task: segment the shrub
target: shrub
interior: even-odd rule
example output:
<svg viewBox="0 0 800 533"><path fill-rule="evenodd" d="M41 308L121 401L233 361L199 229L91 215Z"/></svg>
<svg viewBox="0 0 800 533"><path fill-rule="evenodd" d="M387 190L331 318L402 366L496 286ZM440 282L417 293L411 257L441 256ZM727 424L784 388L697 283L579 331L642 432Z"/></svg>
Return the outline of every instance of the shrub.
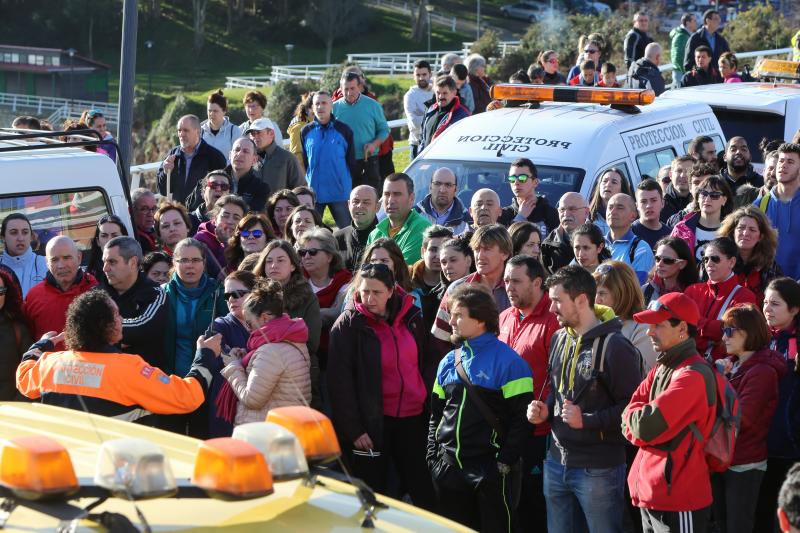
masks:
<svg viewBox="0 0 800 533"><path fill-rule="evenodd" d="M292 117L295 108L300 101L303 94L312 91L317 90L319 83L312 80L290 81L292 80L283 80L275 84L272 94L268 100L266 114L272 121L276 122L279 127L282 131L286 131Z"/></svg>
<svg viewBox="0 0 800 533"><path fill-rule="evenodd" d="M530 64L536 62L536 53L528 48L520 48L509 52L488 68L489 76L496 82L507 82L511 75L519 70L527 71Z"/></svg>
<svg viewBox="0 0 800 533"><path fill-rule="evenodd" d="M475 53L479 54L488 60L490 58L497 58L500 54L500 49L499 45L500 39L499 35L493 30L486 30L472 45L470 49L470 53Z"/></svg>
<svg viewBox="0 0 800 533"><path fill-rule="evenodd" d="M737 52L763 50L790 46L790 41L793 31L790 25L781 13L775 11L770 3L757 5L745 11L739 13L735 19L727 24L724 30L724 35L728 42L732 51Z"/></svg>

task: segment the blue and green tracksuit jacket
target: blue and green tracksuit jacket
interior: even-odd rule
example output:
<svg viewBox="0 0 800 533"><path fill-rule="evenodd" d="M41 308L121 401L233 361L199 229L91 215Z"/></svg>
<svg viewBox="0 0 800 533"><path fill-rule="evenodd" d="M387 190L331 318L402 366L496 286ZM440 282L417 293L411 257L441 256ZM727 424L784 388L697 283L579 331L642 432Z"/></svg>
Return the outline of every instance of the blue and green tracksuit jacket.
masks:
<svg viewBox="0 0 800 533"><path fill-rule="evenodd" d="M505 438L501 440L469 397L466 388L456 372L455 363L455 351L449 352L439 364L431 401L431 420L429 426L427 457L429 465L438 457L443 456L446 462L464 468L464 463L483 462L490 459L509 465L516 463L532 428L526 417L526 411L533 395L533 382L530 367L517 353L491 333L485 333L463 343L461 358L464 369L475 387L480 391L482 399L498 417L505 431Z"/></svg>

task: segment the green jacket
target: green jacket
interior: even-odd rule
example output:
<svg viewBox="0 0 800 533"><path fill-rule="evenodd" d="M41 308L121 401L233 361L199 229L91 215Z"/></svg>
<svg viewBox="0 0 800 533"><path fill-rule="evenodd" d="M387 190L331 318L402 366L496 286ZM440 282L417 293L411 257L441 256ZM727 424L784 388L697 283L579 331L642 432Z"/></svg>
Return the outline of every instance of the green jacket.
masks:
<svg viewBox="0 0 800 533"><path fill-rule="evenodd" d="M411 265L421 259L421 249L424 230L432 224L413 209L412 209L399 233L395 235L393 239L400 248L407 264ZM389 233L389 219L388 217L381 220L369 235L367 243L369 244L382 237L390 238Z"/></svg>
<svg viewBox="0 0 800 533"><path fill-rule="evenodd" d="M684 72L683 62L684 60L686 46L691 35L689 31L682 25L679 25L671 30L669 35L671 40L671 50L670 54L671 60L674 70L681 72Z"/></svg>

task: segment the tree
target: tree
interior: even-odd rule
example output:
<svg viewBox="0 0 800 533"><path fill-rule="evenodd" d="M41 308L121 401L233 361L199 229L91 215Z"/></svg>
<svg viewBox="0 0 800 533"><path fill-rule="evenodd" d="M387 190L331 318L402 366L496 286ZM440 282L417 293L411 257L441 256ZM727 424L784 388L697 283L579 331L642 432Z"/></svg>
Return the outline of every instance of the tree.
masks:
<svg viewBox="0 0 800 533"><path fill-rule="evenodd" d="M790 41L793 31L790 24L781 13L776 12L771 4L766 3L757 5L745 11L739 13L736 18L727 24L723 33L727 40L732 51L739 52L770 49L790 46Z"/></svg>
<svg viewBox="0 0 800 533"><path fill-rule="evenodd" d="M427 0L420 0L416 14L412 9L411 16L413 29L411 39L416 42L421 42L427 34L427 27L429 20L426 11Z"/></svg>
<svg viewBox="0 0 800 533"><path fill-rule="evenodd" d="M351 35L363 27L366 16L366 9L361 0L318 0L309 4L309 27L312 32L322 39L326 47L326 63L331 63L332 50L333 44L336 39L347 35Z"/></svg>
<svg viewBox="0 0 800 533"><path fill-rule="evenodd" d="M193 44L194 51L196 55L201 51L205 38L205 25L206 13L208 5L208 0L192 0L193 14L193 31L194 33Z"/></svg>

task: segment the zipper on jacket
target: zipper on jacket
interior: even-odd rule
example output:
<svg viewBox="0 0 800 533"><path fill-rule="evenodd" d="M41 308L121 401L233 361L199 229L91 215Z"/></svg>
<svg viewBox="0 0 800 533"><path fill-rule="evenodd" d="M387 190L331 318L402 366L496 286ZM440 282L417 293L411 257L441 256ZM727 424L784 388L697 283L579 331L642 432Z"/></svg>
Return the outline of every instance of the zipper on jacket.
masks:
<svg viewBox="0 0 800 533"><path fill-rule="evenodd" d="M404 390L404 379L401 371L400 370L400 355L399 348L396 337L391 327L390 328L390 332L393 338L395 348L396 356L396 366L398 373L400 377L400 392L399 396L397 409L396 413L396 417L399 418Z"/></svg>
<svg viewBox="0 0 800 533"><path fill-rule="evenodd" d="M463 466L460 460L460 438L461 418L466 398L466 388L462 387L462 398L460 404L458 408L458 414L456 422L456 450L455 457L459 467L463 469Z"/></svg>

